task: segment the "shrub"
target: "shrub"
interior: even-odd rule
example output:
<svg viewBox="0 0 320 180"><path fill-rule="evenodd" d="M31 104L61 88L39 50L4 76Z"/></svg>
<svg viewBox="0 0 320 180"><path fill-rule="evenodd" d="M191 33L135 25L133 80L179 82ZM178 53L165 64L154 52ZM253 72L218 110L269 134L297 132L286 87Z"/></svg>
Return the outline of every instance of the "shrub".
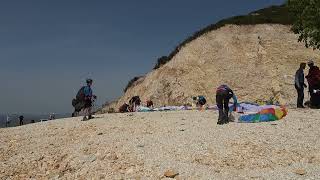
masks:
<svg viewBox="0 0 320 180"><path fill-rule="evenodd" d="M144 76L138 76L136 77L135 77L129 81L127 85L124 90L124 92L127 92L128 89L134 85L136 81L137 81L142 77Z"/></svg>

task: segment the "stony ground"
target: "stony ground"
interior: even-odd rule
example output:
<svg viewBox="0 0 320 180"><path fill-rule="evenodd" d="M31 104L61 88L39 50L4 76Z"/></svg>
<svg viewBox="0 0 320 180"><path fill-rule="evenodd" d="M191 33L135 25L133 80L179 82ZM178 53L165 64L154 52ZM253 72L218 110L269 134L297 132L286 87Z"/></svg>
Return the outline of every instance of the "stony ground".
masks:
<svg viewBox="0 0 320 180"><path fill-rule="evenodd" d="M274 98L282 104L296 104L296 91L294 87L294 76L301 62L306 62L310 59L314 60L318 67L320 63L320 51L305 48L304 44L297 41L298 37L291 30L290 26L270 24L244 26L228 25L205 34L181 48L178 54L169 62L159 69L151 71L143 78L138 81L136 86L131 87L118 101L107 106L102 110L107 112L111 108L117 110L122 105L129 102L129 99L134 96L139 95L142 101L145 102L150 99L154 102L155 106L172 105L183 105L192 102L191 96L204 95L209 104L215 104L215 97L214 95L216 88L222 84L227 84L236 94L240 101L245 101L254 102L258 100L270 100L270 98ZM307 67L305 74L309 73Z"/></svg>
<svg viewBox="0 0 320 180"><path fill-rule="evenodd" d="M113 114L99 115L99 118L82 123L79 118L65 119L13 128L0 129L0 179L154 179L160 179L165 178L164 174L178 174L175 179L320 179L320 111L312 110L290 110L288 117L281 121L268 123L250 124L233 123L223 126L216 126L217 113L213 111L200 112L196 111L165 112L126 114Z"/></svg>

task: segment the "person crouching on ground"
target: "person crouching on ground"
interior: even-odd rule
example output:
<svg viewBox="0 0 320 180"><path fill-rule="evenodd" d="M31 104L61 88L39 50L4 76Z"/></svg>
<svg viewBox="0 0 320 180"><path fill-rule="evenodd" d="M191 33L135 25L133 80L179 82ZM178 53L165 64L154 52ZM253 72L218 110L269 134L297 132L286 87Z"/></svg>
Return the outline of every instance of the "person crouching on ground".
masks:
<svg viewBox="0 0 320 180"><path fill-rule="evenodd" d="M131 98L129 102L129 106L130 112L137 112L138 110L138 108L141 104L141 100L139 96L135 96Z"/></svg>
<svg viewBox="0 0 320 180"><path fill-rule="evenodd" d="M229 123L229 102L231 98L233 98L234 104L234 110L236 110L237 104L237 99L235 95L231 89L226 85L222 85L218 87L216 91L216 101L219 112L218 125L221 125Z"/></svg>
<svg viewBox="0 0 320 180"><path fill-rule="evenodd" d="M153 109L154 108L154 104L152 100L148 100L146 103L147 107Z"/></svg>
<svg viewBox="0 0 320 180"><path fill-rule="evenodd" d="M204 96L196 96L198 97L193 97L193 100L196 105L197 108L199 108L199 110L205 110L203 108L204 106L207 102Z"/></svg>
<svg viewBox="0 0 320 180"><path fill-rule="evenodd" d="M92 79L88 79L86 80L87 86L85 86L83 92L84 90L85 102L83 111L84 113L83 121L85 121L93 118L92 113L92 109L93 103L92 105L93 100L95 100L97 98L94 94L93 96L92 88L91 88L93 84L93 80Z"/></svg>
<svg viewBox="0 0 320 180"><path fill-rule="evenodd" d="M297 108L304 108L303 104L304 98L304 88L306 88L307 87L305 83L304 69L306 68L306 63L302 63L301 62L300 67L296 72L295 77L295 87L297 91L298 96L297 101Z"/></svg>

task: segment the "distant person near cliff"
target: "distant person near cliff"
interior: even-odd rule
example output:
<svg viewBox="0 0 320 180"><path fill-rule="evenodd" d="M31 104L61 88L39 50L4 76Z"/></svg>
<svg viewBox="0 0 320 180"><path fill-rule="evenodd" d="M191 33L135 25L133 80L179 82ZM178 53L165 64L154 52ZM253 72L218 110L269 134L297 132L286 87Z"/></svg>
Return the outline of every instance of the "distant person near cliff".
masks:
<svg viewBox="0 0 320 180"><path fill-rule="evenodd" d="M306 68L306 63L302 63L301 62L300 67L296 72L295 77L295 87L297 91L298 96L297 99L297 108L304 108L303 102L304 100L304 88L306 88L307 87L305 83L304 69Z"/></svg>
<svg viewBox="0 0 320 180"><path fill-rule="evenodd" d="M141 100L139 96L135 96L131 98L129 102L129 108L131 112L136 112L138 108L141 104Z"/></svg>
<svg viewBox="0 0 320 180"><path fill-rule="evenodd" d="M147 102L146 100L146 104L148 108L154 108L154 104L152 100L148 100Z"/></svg>
<svg viewBox="0 0 320 180"><path fill-rule="evenodd" d="M216 101L219 112L218 125L221 125L229 123L229 102L231 98L233 98L234 104L234 110L236 110L237 104L237 99L233 91L226 85L222 85L218 87L216 91Z"/></svg>
<svg viewBox="0 0 320 180"><path fill-rule="evenodd" d="M313 61L311 59L308 63L309 68L309 72L307 76L306 77L307 80L309 85L309 89L311 106L313 108L320 108L320 72L319 67L315 66Z"/></svg>
<svg viewBox="0 0 320 180"><path fill-rule="evenodd" d="M19 123L21 127L24 123L24 116L20 115L22 116L19 116Z"/></svg>
<svg viewBox="0 0 320 180"><path fill-rule="evenodd" d="M11 120L9 115L7 115L6 122L6 127L9 127L10 125Z"/></svg>

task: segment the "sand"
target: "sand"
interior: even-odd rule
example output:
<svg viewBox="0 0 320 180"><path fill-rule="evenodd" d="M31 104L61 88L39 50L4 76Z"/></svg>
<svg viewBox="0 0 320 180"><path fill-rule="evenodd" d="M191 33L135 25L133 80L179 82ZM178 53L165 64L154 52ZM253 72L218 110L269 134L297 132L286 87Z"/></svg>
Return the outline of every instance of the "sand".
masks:
<svg viewBox="0 0 320 180"><path fill-rule="evenodd" d="M0 179L154 179L160 179L165 178L164 174L178 174L175 179L320 179L320 111L314 110L301 110L291 109L288 116L283 120L269 123L247 124L231 123L224 126L217 126L217 112L213 111L200 112L196 111L162 112L125 114L104 114L91 121L81 122L79 118L64 119L5 129L0 129Z"/></svg>

